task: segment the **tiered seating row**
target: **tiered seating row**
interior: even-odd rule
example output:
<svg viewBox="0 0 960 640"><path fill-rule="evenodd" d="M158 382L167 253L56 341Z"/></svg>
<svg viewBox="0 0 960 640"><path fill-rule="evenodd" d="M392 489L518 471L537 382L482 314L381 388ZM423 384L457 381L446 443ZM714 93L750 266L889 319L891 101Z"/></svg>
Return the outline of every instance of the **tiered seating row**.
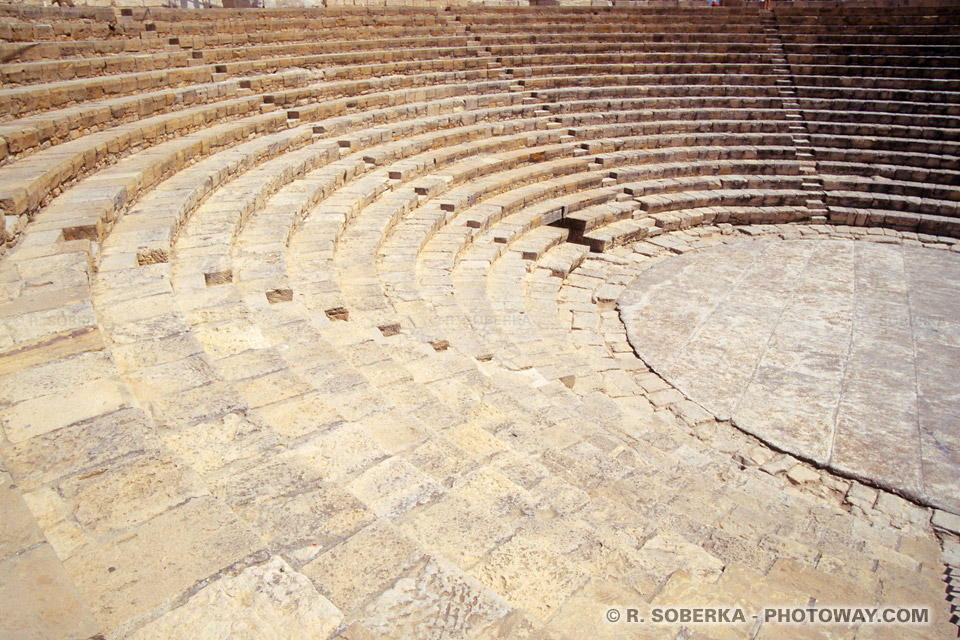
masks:
<svg viewBox="0 0 960 640"><path fill-rule="evenodd" d="M960 73L959 50L955 35L960 26L955 13L941 15L910 8L903 16L873 15L858 9L855 27L851 17L827 10L820 11L818 22L797 22L791 9L778 18L778 30L794 82L811 155L816 158L823 198L831 222L839 224L876 225L931 234L957 235L956 217L960 196L956 173L960 166L960 114L956 81ZM823 77L837 69L844 70L843 97L839 84ZM865 46L876 46L879 56L863 56Z"/></svg>

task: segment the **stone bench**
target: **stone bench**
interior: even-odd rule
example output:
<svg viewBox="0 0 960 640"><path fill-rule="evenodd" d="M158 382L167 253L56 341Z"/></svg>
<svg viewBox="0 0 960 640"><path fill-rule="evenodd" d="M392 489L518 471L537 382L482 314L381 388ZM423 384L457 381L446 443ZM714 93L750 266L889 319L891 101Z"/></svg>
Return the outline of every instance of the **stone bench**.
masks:
<svg viewBox="0 0 960 640"><path fill-rule="evenodd" d="M257 105L258 100L241 99L225 105L213 105L157 118L153 121L135 122L78 139L30 156L19 162L0 168L0 174L9 177L1 199L6 215L22 215L35 209L51 191L103 163L115 158L111 155L131 144L157 137L158 133L176 131L181 126L196 127L207 123L205 119L218 114L222 117L232 117L230 109L236 109L236 114L244 113ZM293 107L298 101L321 95L328 100L322 106L296 113L295 121L323 118L349 109L350 99L336 99L337 95L355 95L358 91L369 90L370 82L327 83L313 93L302 95L293 90L273 95L282 99L288 95ZM422 89L390 92L365 96L364 101L369 108L381 103L402 103L412 98L436 93L439 89ZM497 86L493 85L461 85L440 92L449 95L481 92ZM262 117L280 123L291 120L286 112L265 113ZM435 86L436 76L424 76L415 86Z"/></svg>
<svg viewBox="0 0 960 640"><path fill-rule="evenodd" d="M831 149L846 150L853 154L865 152L897 154L898 164L952 168L956 168L957 157L960 156L960 142L927 140L914 138L898 138L874 136L832 135L814 133L809 135L811 143L817 149L827 148ZM916 154L917 158L912 162L899 160L905 154ZM931 165L925 162L928 157L939 158L937 164Z"/></svg>
<svg viewBox="0 0 960 640"><path fill-rule="evenodd" d="M898 92L895 100L892 96L882 97L878 95L865 96L861 101L839 96L835 91L828 93L806 89L796 98L803 109L837 113L837 117L842 119L844 113L866 111L882 117L886 114L896 114L915 115L920 117L933 116L953 119L960 114L960 107L948 101L923 100L926 96L919 92ZM944 94L941 98L948 98Z"/></svg>
<svg viewBox="0 0 960 640"><path fill-rule="evenodd" d="M640 196L636 199L642 211L651 216L689 209L703 209L718 206L739 206L756 207L779 206L804 206L811 194L799 189L758 187L754 188L747 187L735 188L716 188L711 185L709 189L688 191L670 191Z"/></svg>
<svg viewBox="0 0 960 640"><path fill-rule="evenodd" d="M884 209L873 209L837 204L830 204L828 216L831 223L839 225L864 226L876 226L894 229L955 238L960 237L960 221L955 217L950 217ZM846 204L856 204L851 201Z"/></svg>
<svg viewBox="0 0 960 640"><path fill-rule="evenodd" d="M820 52L800 53L786 53L786 58L792 69L810 73L807 69L818 69L836 67L875 71L898 70L905 67L909 68L922 69L926 72L935 71L939 73L955 72L960 65L960 61L955 50L948 47L942 47L938 50L925 48L910 52L908 47L891 47L891 51L872 56L867 53L840 53L828 50Z"/></svg>
<svg viewBox="0 0 960 640"><path fill-rule="evenodd" d="M931 152L951 155L956 153L955 143L960 139L960 127L924 127L919 122L915 125L906 125L857 121L851 122L837 122L807 121L805 125L810 135L835 136L847 139L855 137L864 138L878 138L888 140L911 140L927 145ZM945 122L944 124L960 124L960 122ZM887 146L896 144L891 141Z"/></svg>
<svg viewBox="0 0 960 640"><path fill-rule="evenodd" d="M870 191L858 189L842 189L838 187L850 186L843 184L836 184L828 188L825 184L825 201L828 207L834 206L919 214L941 218L955 218L960 217L960 203L956 200L942 200L929 197L922 197L905 193L893 193L876 190Z"/></svg>
<svg viewBox="0 0 960 640"><path fill-rule="evenodd" d="M202 84L248 74L276 73L293 68L324 67L324 76L329 79L363 77L396 73L419 73L443 69L445 59L458 59L460 68L473 68L481 64L466 48L425 49L402 50L397 49L349 54L322 54L303 56L287 56L221 64L179 68L161 71L113 74L103 78L48 82L36 85L26 85L0 90L0 114L20 117L33 113L112 96L128 95L147 91ZM396 61L396 67L390 66L390 60ZM371 64L367 60L379 61Z"/></svg>
<svg viewBox="0 0 960 640"><path fill-rule="evenodd" d="M906 128L943 130L948 135L957 128L958 121L956 117L934 113L912 112L897 109L905 105L892 102L859 104L859 108L841 109L839 105L803 100L801 106L807 126L829 126L833 123L845 123L856 122L868 127L874 125L890 125ZM919 108L925 105L911 105Z"/></svg>
<svg viewBox="0 0 960 640"><path fill-rule="evenodd" d="M927 184L932 188L938 189L944 187L951 191L960 181L960 171L956 170L928 168L924 168L913 166L901 166L892 164L832 161L820 160L819 165L822 175L832 177L853 175L862 176L871 181L881 178L885 180L902 181L914 183Z"/></svg>
<svg viewBox="0 0 960 640"><path fill-rule="evenodd" d="M881 47L906 45L907 46L949 46L952 41L951 36L934 34L928 35L894 35L890 34L872 35L853 32L839 36L827 34L797 34L781 33L781 37L787 50L793 47L800 48L809 45L850 46L859 46L868 47L876 45Z"/></svg>
<svg viewBox="0 0 960 640"><path fill-rule="evenodd" d="M685 41L639 41L628 39L618 42L606 38L602 41L588 40L585 35L572 34L565 42L544 42L540 38L527 43L519 43L506 39L501 43L490 37L479 38L480 45L489 50L492 55L503 56L536 55L556 55L565 53L571 46L575 46L578 54L609 54L616 53L647 54L651 59L667 61L690 55L708 57L722 62L728 54L731 58L750 55L767 55L769 51L766 43L745 41L724 42L711 40L696 44Z"/></svg>
<svg viewBox="0 0 960 640"><path fill-rule="evenodd" d="M799 91L809 87L839 89L843 91L854 91L859 88L868 91L919 91L934 95L960 92L960 79L929 79L913 77L882 77L846 75L795 75L794 81Z"/></svg>
<svg viewBox="0 0 960 640"><path fill-rule="evenodd" d="M791 160L696 160L651 164L614 170L610 173L626 194L636 197L649 193L659 193L681 185L685 188L707 189L724 187L724 176L731 176L731 180L736 180L737 175L761 176L765 174L778 177L798 174L798 164ZM577 242L593 229L633 216L638 210L638 202L617 202L564 214L562 224L571 231L570 241ZM764 185L758 177L752 185L748 179L744 184L749 187ZM704 180L695 180L696 188L689 180L691 176L698 176ZM800 184L796 179L787 183L794 189ZM663 153L664 158L669 159L669 154Z"/></svg>
<svg viewBox="0 0 960 640"><path fill-rule="evenodd" d="M519 216L519 229L559 220L565 207L570 208L570 202L559 204L548 201L570 190L577 191L599 187L608 172L596 170L583 172L591 167L627 165L625 169L616 171L615 183L636 175L637 170L628 166L649 155L644 149L631 153L615 153L596 158L586 165L568 160L554 161L555 168L535 166L535 170L552 177L544 178L528 186L530 169L522 167L498 174L486 180L475 180L460 188L451 190L439 203L442 211L445 202L466 204L466 209L452 204L447 210L458 212L452 222L446 225L444 238L446 242L458 242L462 246L469 243L474 231L489 229L507 216L531 206L532 221ZM764 220L797 220L810 213L804 208L800 214L801 206L787 207L794 215L785 217L780 208L784 199L804 200L805 194L788 190L764 192L755 190L748 197L766 202L771 211L764 214ZM596 204L595 197L608 201L618 193L616 189L604 188L596 191L596 197L589 194L569 196L584 207ZM545 200L549 202L541 207L535 204ZM515 230L506 237L513 237ZM454 249L457 254L463 249Z"/></svg>
<svg viewBox="0 0 960 640"><path fill-rule="evenodd" d="M0 64L0 77L6 85L21 85L93 77L101 75L151 71L208 65L223 65L281 57L295 57L338 54L342 56L361 52L380 51L381 55L403 51L418 51L424 56L424 50L464 47L468 44L467 37L447 37L429 37L384 38L373 40L350 40L296 43L191 49L174 52L76 57L61 56L56 59L31 62L11 62ZM227 66L226 73L247 72L241 65ZM331 61L339 60L334 56Z"/></svg>
<svg viewBox="0 0 960 640"><path fill-rule="evenodd" d="M403 138L422 130L427 125L409 121L403 121L398 124L386 127L381 135L373 137L366 133L355 133L355 140L346 148L344 136L339 135L335 142L324 143L323 153L327 153L328 147L354 150L354 160L345 160L341 162L374 164L390 162L399 156L412 155L437 146L459 141L465 133L439 131L408 142L394 138ZM481 138L476 142L461 144L450 149L430 152L428 161L419 161L422 165L436 169L451 161L460 159L468 148L475 147L472 153L489 153L508 146L522 144L528 134L521 133L510 137L494 137L487 140ZM169 250L168 244L171 232L171 228L159 235L156 242L146 240L152 234L144 233L136 261L163 261ZM165 184L157 191L147 195L143 202L136 205L126 215L136 215L139 210L148 216L155 207L154 200L170 188L174 188L186 202L197 202L202 195L189 193L176 186L179 181L174 177L169 187ZM369 194L362 188L351 190L357 202L346 205L349 211L360 211L371 198L381 193L386 180L375 182L379 190ZM490 118L494 120L509 114L510 110L488 109L485 113L479 112L470 120L474 121ZM165 200L165 207L178 211L177 217L169 219L175 221L188 214L189 208ZM322 216L325 206L338 210L345 204L338 202L334 204L322 205L317 213ZM153 223L170 227L173 223L161 216ZM332 130L339 128L333 122L325 121L324 128ZM404 174L401 179L410 179L415 173L396 171ZM191 182L198 184L207 184L203 180L197 181L195 175ZM449 116L435 116L436 120L445 119L450 120ZM394 165L390 165L389 175L394 175ZM597 129L597 134L605 131L602 127ZM113 260L113 256L106 256L107 261ZM502 126L511 126L510 121ZM291 175L300 175L298 170ZM487 126L488 134L492 130Z"/></svg>
<svg viewBox="0 0 960 640"><path fill-rule="evenodd" d="M928 81L934 80L939 81L935 86L945 83L950 87L949 81L955 81L960 74L957 66L945 67L925 67L915 64L884 65L878 62L874 64L856 64L846 63L834 64L822 62L808 64L790 63L791 72L795 75L805 77L835 76L844 77L848 83L854 78L861 85L870 86L870 82L875 82L881 79L915 78L919 69L923 69L923 80Z"/></svg>
<svg viewBox="0 0 960 640"><path fill-rule="evenodd" d="M169 54L190 53L221 48L243 49L248 47L293 45L323 42L349 42L352 37L360 41L380 38L395 39L443 39L463 35L443 26L426 27L347 28L334 31L305 30L301 29L281 31L258 31L239 33L221 33L205 31L203 35L140 38L140 37L87 40L38 40L27 42L0 42L0 51L6 60L28 61L53 60L62 57L97 57L161 52Z"/></svg>
<svg viewBox="0 0 960 640"><path fill-rule="evenodd" d="M859 191L922 198L943 201L960 201L960 183L943 182L938 184L927 182L921 182L882 177L871 174L863 175L831 175L823 171L823 186L826 191ZM951 177L956 177L955 171Z"/></svg>
<svg viewBox="0 0 960 640"><path fill-rule="evenodd" d="M327 118L322 125L316 126L325 131L330 135L337 135L367 126L367 121L363 118L359 118L352 116L344 116L340 118ZM402 121L398 130L402 130L404 118L409 115L411 109L417 110L417 105L411 107L399 106L381 110L381 117ZM282 114L275 115L268 114L264 116L259 116L253 121L273 122L275 126L281 123L290 124ZM461 103L455 100L448 100L435 105L441 108L441 112L452 112L459 108ZM121 207L131 200L132 192L122 196L117 196L117 206ZM501 100L508 103L515 99L509 94L501 95ZM236 124L229 122L225 130L230 130L229 127L244 127L243 122ZM17 200L10 206L27 206L29 202L25 203ZM328 110L336 111L336 105L331 103L327 105ZM496 100L492 97L487 100L487 104L495 104ZM323 117L319 112L313 115L318 118ZM390 103L398 103L394 98ZM503 112L505 115L510 113L510 110ZM310 127L311 133L314 127ZM249 128L249 124L245 126ZM214 140L218 138L210 138Z"/></svg>

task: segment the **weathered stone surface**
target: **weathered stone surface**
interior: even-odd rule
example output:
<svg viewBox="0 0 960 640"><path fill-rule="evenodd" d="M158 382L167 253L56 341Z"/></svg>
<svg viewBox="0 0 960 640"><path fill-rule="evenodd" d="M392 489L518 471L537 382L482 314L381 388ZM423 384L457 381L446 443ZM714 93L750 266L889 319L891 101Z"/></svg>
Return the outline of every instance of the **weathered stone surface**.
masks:
<svg viewBox="0 0 960 640"><path fill-rule="evenodd" d="M108 632L176 598L198 581L209 577L263 548L263 542L227 508L213 497L201 497L187 502L133 528L125 536L85 548L64 563L67 572L76 584L84 602L90 606L102 628Z"/></svg>
<svg viewBox="0 0 960 640"><path fill-rule="evenodd" d="M35 518L25 502L9 474L0 471L0 513L4 514L0 522L0 561L44 541L43 536Z"/></svg>
<svg viewBox="0 0 960 640"><path fill-rule="evenodd" d="M740 427L779 447L840 471L870 480L948 510L960 511L956 448L957 377L951 374L959 362L953 328L960 311L950 284L960 273L960 260L948 252L838 239L741 241L671 258L645 271L621 296L619 306L632 345L645 360L695 400L720 417L731 416Z"/></svg>
<svg viewBox="0 0 960 640"><path fill-rule="evenodd" d="M324 553L303 568L304 573L313 579L314 583L344 612L349 613L362 606L372 597L394 582L397 576L404 575L425 556L416 543L391 524L378 519L343 542Z"/></svg>
<svg viewBox="0 0 960 640"><path fill-rule="evenodd" d="M819 482L820 478L820 474L814 469L802 464L797 464L786 473L787 479L792 483L800 485L810 483Z"/></svg>
<svg viewBox="0 0 960 640"><path fill-rule="evenodd" d="M76 423L136 405L136 401L121 378L114 376L76 386L64 392L23 401L0 412L0 419L7 437L11 442L18 443Z"/></svg>
<svg viewBox="0 0 960 640"><path fill-rule="evenodd" d="M466 477L444 496L429 504L408 513L398 521L402 530L415 539L429 552L447 558L462 567L471 567L489 550L511 535L523 517L534 513L532 497L495 470L483 470Z"/></svg>
<svg viewBox="0 0 960 640"><path fill-rule="evenodd" d="M26 491L64 477L100 472L122 457L132 454L143 452L155 445L152 425L143 412L137 409L128 409L101 416L88 422L71 426L4 447L2 453L19 486Z"/></svg>
<svg viewBox="0 0 960 640"><path fill-rule="evenodd" d="M723 561L707 552L702 548L687 541L676 535L664 534L653 537L641 547L639 552L641 557L650 568L660 575L667 575L673 571L682 569L692 576L707 582L715 582L722 572L724 567Z"/></svg>
<svg viewBox="0 0 960 640"><path fill-rule="evenodd" d="M126 529L158 515L188 500L208 493L195 475L167 453L154 451L125 458L106 468L64 480L58 491L72 508L74 516L82 526L101 535Z"/></svg>
<svg viewBox="0 0 960 640"><path fill-rule="evenodd" d="M248 460L280 445L280 438L260 422L251 420L241 413L229 413L216 419L202 422L180 431L162 434L163 443L181 458L198 474L204 475L241 460Z"/></svg>
<svg viewBox="0 0 960 640"><path fill-rule="evenodd" d="M318 393L310 393L258 408L250 412L251 417L260 417L275 429L279 437L288 442L297 441L337 424L342 421L331 400Z"/></svg>
<svg viewBox="0 0 960 640"><path fill-rule="evenodd" d="M394 457L373 466L347 485L347 489L363 501L377 515L384 518L392 519L419 505L430 501L443 494L443 488L434 480L403 459Z"/></svg>
<svg viewBox="0 0 960 640"><path fill-rule="evenodd" d="M517 536L495 549L479 564L471 570L471 574L484 584L502 594L515 606L544 621L550 618L568 597L588 580L589 576L549 548L543 548L532 539L527 539Z"/></svg>
<svg viewBox="0 0 960 640"><path fill-rule="evenodd" d="M67 305L24 313L0 318L0 322L16 346L43 341L52 342L60 336L82 333L87 329L97 326L96 315L89 301L85 301Z"/></svg>
<svg viewBox="0 0 960 640"><path fill-rule="evenodd" d="M10 374L17 374L30 368L91 351L103 350L103 338L100 331L92 327L77 330L49 338L11 348L0 354L0 374L6 376Z"/></svg>
<svg viewBox="0 0 960 640"><path fill-rule="evenodd" d="M432 638L455 637L477 633L511 613L511 607L502 597L444 560L431 557L416 570L398 580L391 588L386 590L365 609L362 618L364 626L372 631L377 638Z"/></svg>
<svg viewBox="0 0 960 640"><path fill-rule="evenodd" d="M110 354L103 349L102 337L99 331L89 331L66 337L6 352L0 356L0 396L5 405L63 390L79 381L94 379L112 374Z"/></svg>
<svg viewBox="0 0 960 640"><path fill-rule="evenodd" d="M639 594L614 582L591 579L591 581L569 598L560 610L551 620L548 627L551 631L573 638L594 638L601 640L637 639L642 640L656 638L661 631L652 625L633 623L626 623L626 608L636 608L645 603ZM624 616L616 622L609 622L607 614L613 607Z"/></svg>
<svg viewBox="0 0 960 640"><path fill-rule="evenodd" d="M153 640L157 638L168 638L172 640L194 640L198 638L228 637L244 640L281 640L303 638L327 638L339 625L342 619L340 611L328 600L318 593L306 576L295 571L280 556L273 556L266 563L248 567L235 576L224 576L205 586L183 605L151 622L129 636L129 640Z"/></svg>
<svg viewBox="0 0 960 640"><path fill-rule="evenodd" d="M939 510L935 510L932 519L932 524L937 527L941 528L954 533L960 535L960 516L952 513Z"/></svg>
<svg viewBox="0 0 960 640"><path fill-rule="evenodd" d="M308 455L298 451L280 453L233 473L227 472L209 482L214 493L223 500L273 548L295 551L306 547L311 556L369 523L374 517L359 500L339 486L323 482L324 469Z"/></svg>
<svg viewBox="0 0 960 640"><path fill-rule="evenodd" d="M3 604L3 614L0 618L0 637L27 640L66 640L85 639L96 635L100 630L96 621L57 557L49 545L42 544L13 557L0 562L0 600Z"/></svg>

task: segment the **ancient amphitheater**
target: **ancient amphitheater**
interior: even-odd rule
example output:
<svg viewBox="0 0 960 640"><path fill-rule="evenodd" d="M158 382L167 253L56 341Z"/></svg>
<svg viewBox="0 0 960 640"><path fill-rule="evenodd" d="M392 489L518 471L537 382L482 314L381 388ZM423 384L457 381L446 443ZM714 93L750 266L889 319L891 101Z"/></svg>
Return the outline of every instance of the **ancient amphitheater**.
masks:
<svg viewBox="0 0 960 640"><path fill-rule="evenodd" d="M710 6L703 3L590 6L492 6L448 4L267 9L189 9L0 5L0 203L4 216L0 295L0 639L606 639L956 639L960 550L960 7L954 0ZM792 622L794 613L859 611L909 613L913 619ZM734 614L730 620L680 619L694 607Z"/></svg>

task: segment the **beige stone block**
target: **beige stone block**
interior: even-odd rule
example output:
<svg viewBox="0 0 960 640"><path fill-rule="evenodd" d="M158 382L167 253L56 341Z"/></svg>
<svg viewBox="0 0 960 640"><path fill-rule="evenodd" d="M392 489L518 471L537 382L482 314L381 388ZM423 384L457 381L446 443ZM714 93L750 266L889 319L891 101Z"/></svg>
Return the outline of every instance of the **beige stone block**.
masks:
<svg viewBox="0 0 960 640"><path fill-rule="evenodd" d="M282 438L287 442L296 441L327 428L342 420L333 403L328 397L318 393L310 393L252 410L251 415L260 417Z"/></svg>
<svg viewBox="0 0 960 640"><path fill-rule="evenodd" d="M788 471L786 475L788 480L795 485L801 485L811 483L816 483L820 481L820 473L817 471L803 464L797 464Z"/></svg>
<svg viewBox="0 0 960 640"><path fill-rule="evenodd" d="M0 419L7 437L11 442L16 443L86 420L125 408L136 406L136 401L129 392L123 380L115 375L111 377L76 386L62 393L27 400L0 412Z"/></svg>
<svg viewBox="0 0 960 640"><path fill-rule="evenodd" d="M750 637L750 632L755 622L750 616L757 612L746 607L744 602L736 592L719 591L716 586L701 581L680 570L671 575L661 591L649 605L663 609L677 607L716 607L733 609L742 607L746 621L729 624L704 624L690 625L705 638L720 640L744 640ZM670 624L662 623L657 625L657 630L664 635L670 637L682 631L680 623Z"/></svg>
<svg viewBox="0 0 960 640"><path fill-rule="evenodd" d="M402 530L416 540L430 552L448 559L462 567L470 567L477 563L486 552L511 534L514 529L503 520L485 511L467 496L449 495L404 517L400 524Z"/></svg>
<svg viewBox="0 0 960 640"><path fill-rule="evenodd" d="M431 501L443 494L443 488L433 479L402 458L393 457L376 464L365 471L345 487L362 501L375 513L382 518L394 519L403 513L417 506Z"/></svg>
<svg viewBox="0 0 960 640"><path fill-rule="evenodd" d="M258 377L239 381L235 383L237 389L247 401L250 407L255 408L281 401L308 393L314 388L288 368Z"/></svg>
<svg viewBox="0 0 960 640"><path fill-rule="evenodd" d="M438 558L431 558L416 571L402 577L366 607L360 620L378 638L394 638L459 637L480 632L510 614L513 608L502 597L448 562Z"/></svg>
<svg viewBox="0 0 960 640"><path fill-rule="evenodd" d="M358 422L365 433L385 452L392 455L407 450L422 440L424 433L423 427L414 419L401 412L393 410L372 413L362 418Z"/></svg>
<svg viewBox="0 0 960 640"><path fill-rule="evenodd" d="M937 509L933 511L932 521L934 527L955 533L960 535L960 515Z"/></svg>
<svg viewBox="0 0 960 640"><path fill-rule="evenodd" d="M329 600L319 594L306 576L293 570L280 556L273 556L265 563L248 567L235 576L224 576L205 586L182 605L165 614L128 636L128 640L153 640L159 638L174 640L194 640L200 638L225 637L241 640L283 640L301 638L326 638L339 626L343 615Z"/></svg>
<svg viewBox="0 0 960 640"><path fill-rule="evenodd" d="M100 332L92 328L87 328L20 346L0 354L0 374L5 375L22 371L29 368L90 351L95 351L103 349L103 341ZM13 347L12 338L6 346ZM9 337L9 333L5 330L1 332Z"/></svg>
<svg viewBox="0 0 960 640"><path fill-rule="evenodd" d="M377 520L306 565L303 570L326 595L345 612L349 613L361 606L415 566L424 555L416 543L394 526L384 521Z"/></svg>
<svg viewBox="0 0 960 640"><path fill-rule="evenodd" d="M926 567L940 567L941 559L941 550L939 542L934 535L928 535L925 537L920 537L916 538L908 536L902 536L897 550L901 553L919 562Z"/></svg>
<svg viewBox="0 0 960 640"><path fill-rule="evenodd" d="M43 536L32 512L28 507L12 479L8 473L0 472L0 513L4 514L0 521L0 560L5 559L43 541Z"/></svg>
<svg viewBox="0 0 960 640"><path fill-rule="evenodd" d="M73 508L73 515L82 526L101 535L125 529L150 519L187 500L207 494L207 490L190 470L166 452L151 452L119 460L110 466L79 476L68 479L60 485L59 492Z"/></svg>
<svg viewBox="0 0 960 640"><path fill-rule="evenodd" d="M370 437L362 424L354 423L340 423L333 426L298 447L297 451L302 455L308 456L323 468L324 477L335 481L353 474L387 456L374 438Z"/></svg>
<svg viewBox="0 0 960 640"><path fill-rule="evenodd" d="M56 359L34 366L27 364L21 369L0 377L0 404L8 406L40 396L46 396L67 391L74 386L109 376L117 371L107 350L96 350Z"/></svg>
<svg viewBox="0 0 960 640"><path fill-rule="evenodd" d="M44 529L44 535L61 560L65 561L72 556L80 549L93 542L93 538L78 524L73 520L64 520Z"/></svg>
<svg viewBox="0 0 960 640"><path fill-rule="evenodd" d="M4 447L2 454L22 490L28 491L68 476L79 475L105 468L122 457L149 447L152 439L152 425L144 413L137 409L129 409L103 415L86 423L74 425L21 442Z"/></svg>
<svg viewBox="0 0 960 640"><path fill-rule="evenodd" d="M37 640L72 640L92 637L100 631L97 622L84 602L63 566L49 545L40 545L22 554L0 562L0 600L3 604L3 614L0 618L0 637Z"/></svg>
<svg viewBox="0 0 960 640"><path fill-rule="evenodd" d="M483 458L507 450L507 445L502 442L481 427L473 424L467 423L451 429L446 435L452 443L467 453L477 458Z"/></svg>
<svg viewBox="0 0 960 640"><path fill-rule="evenodd" d="M281 453L236 472L223 474L208 480L211 490L226 503L273 547L298 551L310 557L366 525L373 519L372 513L355 497L337 485L323 483L325 465L302 451Z"/></svg>
<svg viewBox="0 0 960 640"><path fill-rule="evenodd" d="M857 606L873 602L874 594L861 591L853 584L834 575L807 567L791 559L780 558L776 561L768 574L767 579L776 584L782 589L791 590L806 597L814 597L819 602L824 604Z"/></svg>
<svg viewBox="0 0 960 640"><path fill-rule="evenodd" d="M445 439L437 438L431 438L422 444L404 453L404 457L414 466L427 474L443 486L451 486L454 481L473 468L473 462L468 455Z"/></svg>
<svg viewBox="0 0 960 640"><path fill-rule="evenodd" d="M205 475L236 462L255 458L280 445L280 438L270 429L259 421L252 420L240 413L229 413L216 419L201 422L183 430L163 435L163 442L198 474Z"/></svg>
<svg viewBox="0 0 960 640"><path fill-rule="evenodd" d="M194 327L194 333L208 354L214 358L223 358L250 349L260 349L270 347L269 343L257 327L240 320L232 320L214 324L205 324Z"/></svg>
<svg viewBox="0 0 960 640"><path fill-rule="evenodd" d="M649 624L627 622L626 613L627 608L640 608L646 604L638 593L615 582L594 578L569 598L551 620L548 629L573 638L588 638L600 640L645 640L661 637L657 628ZM621 617L615 622L610 622L607 618L607 612L615 608Z"/></svg>
<svg viewBox="0 0 960 640"><path fill-rule="evenodd" d="M197 582L215 575L220 571L262 549L262 541L224 505L212 497L202 497L190 501L133 528L128 535L86 548L65 562L66 570L77 586L83 599L93 610L102 629L107 633L167 602L171 602Z"/></svg>
<svg viewBox="0 0 960 640"><path fill-rule="evenodd" d="M685 540L680 536L672 534L661 534L650 539L640 549L639 554L645 563L652 569L656 566L656 572L660 575L668 575L674 571L682 569L692 576L707 583L715 582L720 576L724 567L724 562L700 547Z"/></svg>
<svg viewBox="0 0 960 640"><path fill-rule="evenodd" d="M26 343L39 340L44 340L79 330L92 328L97 326L96 316L89 301L55 308L36 311L15 316L9 316L0 320L16 343Z"/></svg>
<svg viewBox="0 0 960 640"><path fill-rule="evenodd" d="M151 413L163 421L164 426L175 430L185 428L203 421L211 421L229 413L245 411L247 407L245 400L238 394L232 384L225 382L216 382L180 392L168 394L146 404Z"/></svg>
<svg viewBox="0 0 960 640"><path fill-rule="evenodd" d="M225 379L233 381L258 377L281 370L290 365L279 350L275 348L246 351L216 361L216 367Z"/></svg>
<svg viewBox="0 0 960 640"><path fill-rule="evenodd" d="M47 529L71 515L71 510L68 504L59 493L56 487L46 486L23 494L23 498L40 527Z"/></svg>
<svg viewBox="0 0 960 640"><path fill-rule="evenodd" d="M127 372L124 377L133 392L144 402L169 394L210 383L220 378L209 359L204 354L197 354L186 358Z"/></svg>
<svg viewBox="0 0 960 640"><path fill-rule="evenodd" d="M571 594L586 583L589 576L575 567L565 559L538 544L536 540L520 536L516 536L491 552L469 572L482 583L499 593L504 594L511 604L526 611L531 615L545 621L551 617Z"/></svg>

